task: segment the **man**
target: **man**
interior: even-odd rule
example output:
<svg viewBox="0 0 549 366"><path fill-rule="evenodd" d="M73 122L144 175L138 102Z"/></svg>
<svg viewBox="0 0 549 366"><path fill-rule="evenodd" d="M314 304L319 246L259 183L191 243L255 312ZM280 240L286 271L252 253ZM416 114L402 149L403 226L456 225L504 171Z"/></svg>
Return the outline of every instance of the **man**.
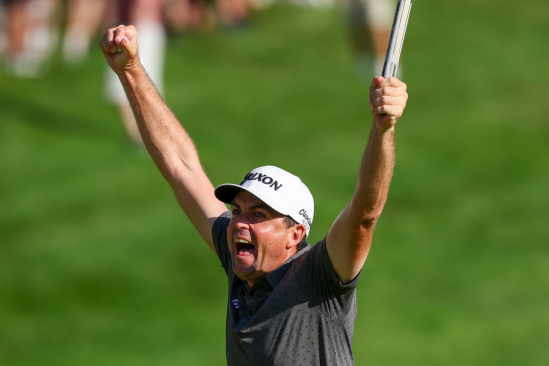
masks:
<svg viewBox="0 0 549 366"><path fill-rule="evenodd" d="M109 65L118 76L128 96L146 146L158 167L173 189L181 206L212 251L217 254L228 276L229 286L226 332L226 357L229 365L354 365L351 347L356 309L355 290L359 274L368 254L374 228L386 200L394 164L394 131L397 120L401 117L407 100L406 85L397 79L377 77L372 82L369 99L374 118L372 129L359 172L357 185L352 200L335 221L324 240L311 248L305 241L312 223L314 210L312 196L300 179L284 170L270 166L258 168L247 174L240 185L226 184L214 189L202 168L193 142L156 90L139 61L137 50L137 36L134 26L121 26L108 30L99 43ZM229 213L223 202L232 205Z"/></svg>

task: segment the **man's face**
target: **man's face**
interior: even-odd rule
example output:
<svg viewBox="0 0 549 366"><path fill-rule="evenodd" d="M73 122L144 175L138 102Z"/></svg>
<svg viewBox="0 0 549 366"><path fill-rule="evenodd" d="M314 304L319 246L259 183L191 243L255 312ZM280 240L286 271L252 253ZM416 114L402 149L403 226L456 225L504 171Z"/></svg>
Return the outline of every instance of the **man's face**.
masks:
<svg viewBox="0 0 549 366"><path fill-rule="evenodd" d="M231 204L231 219L227 231L229 250L231 254L233 271L240 278L248 282L251 287L256 279L276 269L296 252L296 228L286 228L283 215L275 211L254 195L245 191L240 191ZM298 232L297 237L301 236Z"/></svg>

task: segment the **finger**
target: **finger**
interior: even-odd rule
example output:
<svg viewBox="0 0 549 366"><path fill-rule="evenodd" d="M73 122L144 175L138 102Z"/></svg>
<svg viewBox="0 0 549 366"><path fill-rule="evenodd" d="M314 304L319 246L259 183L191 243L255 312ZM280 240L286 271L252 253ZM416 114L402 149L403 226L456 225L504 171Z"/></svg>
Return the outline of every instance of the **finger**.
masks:
<svg viewBox="0 0 549 366"><path fill-rule="evenodd" d="M405 104L406 102L406 98L401 95L394 97L385 95L380 97L372 99L372 105L373 107L377 107L383 105L398 105Z"/></svg>
<svg viewBox="0 0 549 366"><path fill-rule="evenodd" d="M104 42L104 38L103 36L100 40L99 45L100 49L103 54L108 54L111 52L109 52L105 49Z"/></svg>
<svg viewBox="0 0 549 366"><path fill-rule="evenodd" d="M112 48L109 44L109 40L108 42L109 37L108 32L100 39L99 45L102 52L106 55L112 54L114 53Z"/></svg>
<svg viewBox="0 0 549 366"><path fill-rule="evenodd" d="M403 89L390 87L382 87L384 88L380 88L373 90L371 94L372 98L378 98L384 96L388 96L397 97L402 95L406 92Z"/></svg>
<svg viewBox="0 0 549 366"><path fill-rule="evenodd" d="M377 107L373 108L372 112L375 114L380 115L386 115L392 118L399 118L402 116L404 108L400 105L382 105Z"/></svg>
<svg viewBox="0 0 549 366"><path fill-rule="evenodd" d="M115 41L115 42L117 45L117 52L120 53L124 51L125 46L127 47L128 44L126 43L130 40L125 36L118 42Z"/></svg>
<svg viewBox="0 0 549 366"><path fill-rule="evenodd" d="M117 46L121 44L121 43L127 35L126 27L123 25L119 25L116 29L114 33L114 42Z"/></svg>
<svg viewBox="0 0 549 366"><path fill-rule="evenodd" d="M369 93L369 100L370 108L372 109L374 108L372 102L374 98L373 95L374 91L378 88L379 88L379 85L383 82L384 78L381 76L378 76L374 77L370 86Z"/></svg>
<svg viewBox="0 0 549 366"><path fill-rule="evenodd" d="M137 43L136 38L137 38L137 34L136 30L134 26L130 25L131 26L120 26L116 33L115 42L119 51L119 52L126 51L128 57L136 54L137 47Z"/></svg>
<svg viewBox="0 0 549 366"><path fill-rule="evenodd" d="M104 36L105 39L103 43L105 49L109 51L111 53L116 53L117 49L116 45L114 41L116 35L117 29L118 28L109 28Z"/></svg>
<svg viewBox="0 0 549 366"><path fill-rule="evenodd" d="M394 87L398 88L406 85L402 82L402 81L395 77L388 77L381 82L379 86L382 87Z"/></svg>
<svg viewBox="0 0 549 366"><path fill-rule="evenodd" d="M137 33L135 27L131 25L127 26L121 25L116 28L115 43L118 45L126 41L123 40L126 39L130 41L131 43L136 37Z"/></svg>
<svg viewBox="0 0 549 366"><path fill-rule="evenodd" d="M384 78L380 76L375 76L377 77L374 77L370 86L370 93L374 90L383 82Z"/></svg>

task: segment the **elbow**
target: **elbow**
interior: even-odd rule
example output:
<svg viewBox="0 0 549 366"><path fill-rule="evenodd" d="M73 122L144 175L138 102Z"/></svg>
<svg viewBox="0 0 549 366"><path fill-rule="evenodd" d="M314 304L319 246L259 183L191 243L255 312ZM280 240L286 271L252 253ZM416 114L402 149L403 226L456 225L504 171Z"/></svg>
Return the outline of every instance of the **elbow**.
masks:
<svg viewBox="0 0 549 366"><path fill-rule="evenodd" d="M360 214L356 216L360 218L360 228L368 230L372 230L375 226L382 213L383 207L372 207L366 210L361 210Z"/></svg>
<svg viewBox="0 0 549 366"><path fill-rule="evenodd" d="M382 205L374 204L358 204L353 200L347 208L347 214L354 224L355 227L367 231L372 230L375 226L382 213L383 207Z"/></svg>
<svg viewBox="0 0 549 366"><path fill-rule="evenodd" d="M356 204L357 202L353 201L350 206L351 213L357 221L354 221L361 226L360 227L365 229L369 229L373 228L376 224L382 213L383 209L383 203L377 202L365 204L361 202L360 204Z"/></svg>
<svg viewBox="0 0 549 366"><path fill-rule="evenodd" d="M381 215L369 215L361 218L360 227L365 230L372 230L375 226L380 216Z"/></svg>

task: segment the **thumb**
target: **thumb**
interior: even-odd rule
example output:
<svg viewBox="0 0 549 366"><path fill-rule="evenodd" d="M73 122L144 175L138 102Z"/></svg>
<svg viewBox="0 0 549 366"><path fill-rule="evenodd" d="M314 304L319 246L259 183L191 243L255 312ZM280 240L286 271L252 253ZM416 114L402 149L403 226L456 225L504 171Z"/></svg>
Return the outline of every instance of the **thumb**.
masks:
<svg viewBox="0 0 549 366"><path fill-rule="evenodd" d="M135 27L131 25L127 26L119 26L115 35L114 42L117 48L117 53L124 53L125 58L130 60L137 56L137 33Z"/></svg>
<svg viewBox="0 0 549 366"><path fill-rule="evenodd" d="M370 96L370 98L372 93L385 79L385 78L381 76L377 76L373 78L373 79L369 89Z"/></svg>
<svg viewBox="0 0 549 366"><path fill-rule="evenodd" d="M376 87L384 81L386 79L382 76L377 76L373 78L372 83L372 87L374 88Z"/></svg>
<svg viewBox="0 0 549 366"><path fill-rule="evenodd" d="M136 46L134 46L133 42L130 40L128 36L124 36L120 42L117 46L117 51L119 52L123 52L125 57L131 58L136 52Z"/></svg>
<svg viewBox="0 0 549 366"><path fill-rule="evenodd" d="M137 45L128 38L128 36L124 36L121 40L117 45L117 53L123 53L124 57L129 61L131 61L137 54Z"/></svg>

